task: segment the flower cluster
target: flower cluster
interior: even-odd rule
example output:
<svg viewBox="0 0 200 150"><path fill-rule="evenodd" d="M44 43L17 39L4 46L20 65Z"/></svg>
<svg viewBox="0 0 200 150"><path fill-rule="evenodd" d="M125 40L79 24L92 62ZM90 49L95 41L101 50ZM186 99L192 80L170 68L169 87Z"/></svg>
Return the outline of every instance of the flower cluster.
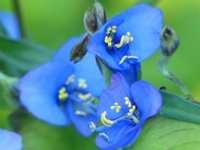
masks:
<svg viewBox="0 0 200 150"><path fill-rule="evenodd" d="M103 150L112 150L127 147L135 142L140 133L143 126L148 119L158 113L162 104L162 100L158 90L148 83L139 79L138 76L140 69L140 63L154 53L160 47L160 34L162 26L162 14L160 10L144 4L140 4L110 19L94 33L90 33L89 40L86 44L87 53L81 60L75 63L71 61L71 55L76 45L82 41L84 37L79 37L73 38L66 42L49 62L29 72L19 81L18 86L20 94L20 100L24 107L36 117L51 124L62 126L72 124L84 136L89 136L93 133L97 133L96 143L99 148ZM109 85L105 84L105 79L98 67L95 59L99 59L112 73L111 81Z"/></svg>

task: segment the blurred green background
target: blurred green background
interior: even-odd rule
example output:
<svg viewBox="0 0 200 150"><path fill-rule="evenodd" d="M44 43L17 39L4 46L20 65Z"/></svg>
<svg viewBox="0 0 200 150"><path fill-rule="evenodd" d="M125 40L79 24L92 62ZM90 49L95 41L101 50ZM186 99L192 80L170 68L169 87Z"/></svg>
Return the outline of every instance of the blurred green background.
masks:
<svg viewBox="0 0 200 150"><path fill-rule="evenodd" d="M53 49L58 49L66 40L72 36L79 35L84 32L83 23L83 17L84 13L92 4L93 0L21 0L21 4L24 22L31 38L35 42ZM157 0L157 5L164 13L165 19L164 17L165 23L173 27L177 32L180 38L181 44L177 52L173 57L169 65L169 67L179 78L185 82L193 93L196 99L200 99L200 0ZM57 127L46 127L37 129L39 134L41 133L36 141L28 141L29 143L25 150L36 150L29 145L41 145L44 139L49 137L49 131L52 129L56 136L53 136L53 140L48 142L56 143L66 138L70 144L66 150L80 150L80 142L82 140L77 133L77 135L70 129L66 129L66 133L73 132L73 134L67 134L63 136L58 135L64 131ZM143 63L143 77L157 86L166 86L169 90L178 92L178 89L170 82L162 77L158 71L156 64L159 58L159 53ZM137 3L143 1L141 0L101 0L109 16L111 16L132 6ZM0 0L0 10L12 10L11 0ZM24 128L25 131L35 129L34 125L44 124L34 119L33 122L28 124L28 128ZM84 150L94 149L87 147L88 140L84 140L85 147ZM63 141L58 150L64 149L66 145ZM48 146L40 150L50 150L55 148ZM27 133L24 137L30 138L35 135ZM143 0L147 2L151 0ZM76 145L77 142L79 145Z"/></svg>

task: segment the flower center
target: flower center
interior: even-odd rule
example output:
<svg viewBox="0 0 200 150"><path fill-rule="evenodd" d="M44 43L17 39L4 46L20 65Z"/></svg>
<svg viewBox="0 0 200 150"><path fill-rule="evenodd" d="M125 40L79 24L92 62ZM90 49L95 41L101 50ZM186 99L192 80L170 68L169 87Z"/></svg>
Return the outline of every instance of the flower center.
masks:
<svg viewBox="0 0 200 150"><path fill-rule="evenodd" d="M74 74L73 74L69 76L63 85L59 88L57 96L59 103L62 102L60 103L66 102L68 98L73 98L71 97L75 98L85 101L89 99L92 95L91 94L87 92L87 88L88 86L85 79L81 78L76 78ZM71 96L72 95L74 96Z"/></svg>
<svg viewBox="0 0 200 150"><path fill-rule="evenodd" d="M129 120L133 122L134 124L138 124L139 122L139 114L138 110L137 110L135 105L130 101L129 97L125 96L127 97L124 97L124 102L123 106L116 102L112 105L111 104L110 109L116 113L120 113L118 112L123 111L128 108L128 111L125 112L123 116L121 116L116 119L112 120L107 117L108 114L107 111L103 111L101 114L100 119L100 121L102 125L97 127L97 126L94 122L90 122L89 126L91 130L91 131L100 133L99 134L99 136L101 136L106 140L109 142L111 139L108 134L104 132L105 129L112 126L120 121L125 120ZM123 109L124 108L126 109Z"/></svg>
<svg viewBox="0 0 200 150"><path fill-rule="evenodd" d="M106 37L105 35L104 41L108 48L116 48L118 49L133 42L134 39L130 32L126 32L126 34L124 34L121 36L119 41L116 41L117 26L110 26L112 27L108 27L106 33Z"/></svg>
<svg viewBox="0 0 200 150"><path fill-rule="evenodd" d="M101 118L100 119L102 124L105 126L109 127L116 123L125 119L127 119L133 121L133 123L138 123L139 121L139 119L137 115L136 114L137 110L135 105L131 103L130 99L128 98L130 97L124 97L124 104L127 109L128 107L128 112L127 112L122 116L114 120L109 119L107 116L107 111L103 111L101 114ZM116 112L114 113L118 113L123 110L122 109L123 106L120 106L119 103L115 102L111 107L110 105L110 109L114 111Z"/></svg>
<svg viewBox="0 0 200 150"><path fill-rule="evenodd" d="M78 78L73 74L69 76L65 82L58 91L58 96L57 94L58 99L58 103L62 105L66 103L68 99L69 99L72 104L72 105L74 112L76 115L84 117L90 114L92 114L96 113L96 100L94 96L87 90L88 86L88 85L85 79L81 78Z"/></svg>

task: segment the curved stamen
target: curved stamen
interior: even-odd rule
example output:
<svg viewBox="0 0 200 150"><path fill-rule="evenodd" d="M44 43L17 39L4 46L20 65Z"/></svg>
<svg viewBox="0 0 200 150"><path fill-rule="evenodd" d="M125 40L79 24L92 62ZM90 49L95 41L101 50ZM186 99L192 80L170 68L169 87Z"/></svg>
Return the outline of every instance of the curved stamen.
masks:
<svg viewBox="0 0 200 150"><path fill-rule="evenodd" d="M119 64L122 64L126 61L131 59L136 60L138 60L138 57L133 55L126 55L124 56L123 56L119 62Z"/></svg>
<svg viewBox="0 0 200 150"><path fill-rule="evenodd" d="M132 37L130 32L127 32L126 35L122 35L122 36L119 43L115 44L116 49L117 48L121 48L121 47L130 43L133 42L134 38L133 40L133 37Z"/></svg>
<svg viewBox="0 0 200 150"><path fill-rule="evenodd" d="M105 110L101 115L101 118L100 119L102 124L109 127L113 125L114 123L115 122L111 120L106 117L107 113Z"/></svg>
<svg viewBox="0 0 200 150"><path fill-rule="evenodd" d="M105 133L99 133L99 136L101 136L109 142L110 140L109 136Z"/></svg>

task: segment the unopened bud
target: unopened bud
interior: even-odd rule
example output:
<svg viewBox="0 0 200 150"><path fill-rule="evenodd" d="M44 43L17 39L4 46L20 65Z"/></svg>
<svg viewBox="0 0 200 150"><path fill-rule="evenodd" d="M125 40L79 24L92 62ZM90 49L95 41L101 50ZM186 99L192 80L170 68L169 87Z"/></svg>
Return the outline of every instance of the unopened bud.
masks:
<svg viewBox="0 0 200 150"><path fill-rule="evenodd" d="M86 45L87 45L89 39L89 35L87 35L80 41L81 42L77 44L73 49L71 53L71 61L75 62L75 63L82 59L85 55L87 51L86 49Z"/></svg>
<svg viewBox="0 0 200 150"><path fill-rule="evenodd" d="M84 16L84 25L87 32L91 34L97 31L106 21L106 16L105 11L103 7L99 2L95 2L94 6L89 10L87 11L86 12Z"/></svg>
<svg viewBox="0 0 200 150"><path fill-rule="evenodd" d="M98 27L99 28L105 23L107 19L105 10L101 4L102 3L96 2L95 2L94 6L96 14L97 19Z"/></svg>
<svg viewBox="0 0 200 150"><path fill-rule="evenodd" d="M174 29L168 26L166 26L162 29L161 34L161 46L162 54L166 56L170 56L174 54L179 45L179 39Z"/></svg>
<svg viewBox="0 0 200 150"><path fill-rule="evenodd" d="M86 12L84 16L84 25L87 32L91 34L95 32L95 30L96 32L98 28L97 17L96 17L94 9L93 9L86 11Z"/></svg>

